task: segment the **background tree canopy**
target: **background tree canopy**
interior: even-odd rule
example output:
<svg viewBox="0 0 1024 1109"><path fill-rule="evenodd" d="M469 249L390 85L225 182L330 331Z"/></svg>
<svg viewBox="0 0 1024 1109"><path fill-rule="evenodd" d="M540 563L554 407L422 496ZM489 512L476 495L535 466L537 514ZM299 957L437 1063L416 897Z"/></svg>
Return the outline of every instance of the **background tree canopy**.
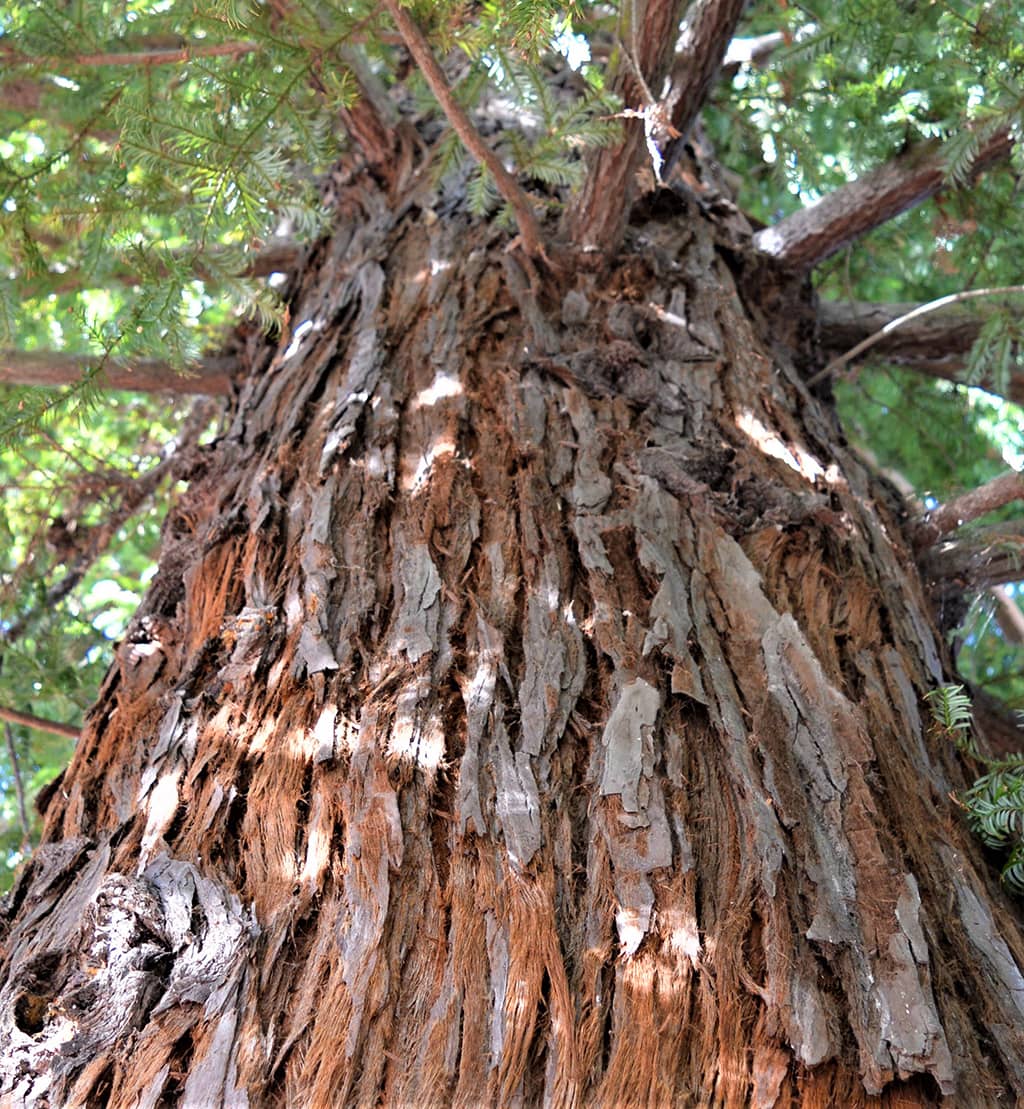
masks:
<svg viewBox="0 0 1024 1109"><path fill-rule="evenodd" d="M0 396L0 708L78 727L150 574L169 497L200 461L228 385L215 356L256 329L291 326L277 293L303 250L326 226L330 166L361 125L361 97L405 120L436 113L433 94L409 60L385 5L354 3L139 0L7 4L0 16ZM774 225L879 166L936 160L942 176L931 198L836 250L813 272L820 296L843 311L861 303L912 305L955 293L1015 285L1024 248L1018 193L1024 154L1016 139L1024 110L1024 22L1014 4L863 1L791 4L765 0L749 5L693 143L715 149L739 207L756 225ZM643 122L622 116L609 74L629 66L635 5L430 2L410 6L464 109L487 108L484 138L532 195L536 209L564 206L582 177L584 152ZM881 344L837 374L836 396L849 437L929 508L1023 463L1020 295L984 297L934 315L918 345ZM949 599L962 674L1011 709L1024 707L1019 508L986 517L988 561L1003 560L998 580L965 564L961 589ZM8 873L34 835L30 797L60 771L73 739L8 720L0 757L0 865ZM464 194L480 219L515 220L492 176L473 161L453 128L435 148L436 208ZM838 326L822 338L823 364L861 339ZM679 190L702 190L678 162L667 178Z"/></svg>

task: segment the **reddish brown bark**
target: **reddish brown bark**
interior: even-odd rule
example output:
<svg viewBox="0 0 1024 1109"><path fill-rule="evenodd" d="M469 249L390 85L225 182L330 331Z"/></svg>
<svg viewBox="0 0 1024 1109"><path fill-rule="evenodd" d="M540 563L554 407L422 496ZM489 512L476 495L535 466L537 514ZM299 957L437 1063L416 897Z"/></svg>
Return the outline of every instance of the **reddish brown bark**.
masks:
<svg viewBox="0 0 1024 1109"><path fill-rule="evenodd" d="M635 178L645 156L644 126L640 121L626 122L622 144L600 150L592 157L587 177L579 197L565 215L572 241L592 251L614 251L621 240L632 201L637 192ZM627 108L637 110L645 108L646 90L658 89L672 59L683 7L682 0L653 0L643 7L638 26L630 28L630 40L624 47L630 51L630 64L623 60L615 82ZM639 67L640 80L633 67Z"/></svg>
<svg viewBox="0 0 1024 1109"><path fill-rule="evenodd" d="M688 7L683 34L669 72L665 109L672 124L683 137L687 135L697 118L716 79L746 5L744 0L699 0Z"/></svg>
<svg viewBox="0 0 1024 1109"><path fill-rule="evenodd" d="M631 116L620 146L601 150L594 156L579 201L572 206L567 222L574 241L591 250L614 251L622 240L638 174L652 181L660 176L663 158L666 174L704 104L745 6L742 0L696 0L687 7L682 38L677 41L681 4L676 0L651 0L645 7L638 26L631 29L630 41L623 45L618 83Z"/></svg>
<svg viewBox="0 0 1024 1109"><path fill-rule="evenodd" d="M947 675L911 554L866 471L840 444L832 412L808 395L790 358L746 315L706 218L667 195L641 214L623 255L600 264L589 255L536 295L497 231L395 208L365 179L340 192L345 224L313 255L294 296L289 340L264 351L236 401L232 422L166 526L160 569L88 719L72 766L47 801L47 839L5 903L0 996L0 1080L11 1103L143 1105L660 1105L785 1106L990 1105L1024 1093L1024 946L1018 925L950 796L965 780L956 750L927 727L923 696Z"/></svg>

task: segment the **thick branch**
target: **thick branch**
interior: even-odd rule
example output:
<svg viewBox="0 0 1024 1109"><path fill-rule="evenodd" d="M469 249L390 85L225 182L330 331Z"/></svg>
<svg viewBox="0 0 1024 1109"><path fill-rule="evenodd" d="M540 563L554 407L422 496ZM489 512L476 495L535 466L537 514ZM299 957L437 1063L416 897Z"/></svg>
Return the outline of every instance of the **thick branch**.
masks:
<svg viewBox="0 0 1024 1109"><path fill-rule="evenodd" d="M142 392L167 392L185 395L227 395L230 390L230 374L235 364L233 358L219 356L206 358L191 368L187 376L158 361L141 361L128 366L108 359L99 381L108 388ZM96 358L52 352L22 352L8 350L0 352L0 384L53 388L78 382L86 371L96 363Z"/></svg>
<svg viewBox="0 0 1024 1109"><path fill-rule="evenodd" d="M933 583L952 583L958 592L973 591L997 585L1021 580L1024 561L1024 521L1015 520L973 530L962 537L956 536L941 541L923 551L917 560L924 578Z"/></svg>
<svg viewBox="0 0 1024 1109"><path fill-rule="evenodd" d="M73 739L78 739L79 729L74 726L37 717L33 715L9 708L5 706L0 706L0 720L3 720Z"/></svg>
<svg viewBox="0 0 1024 1109"><path fill-rule="evenodd" d="M683 141L701 110L727 53L734 32L745 7L745 0L700 0L687 11L683 32L668 80L668 91L663 102L672 125L680 134Z"/></svg>
<svg viewBox="0 0 1024 1109"><path fill-rule="evenodd" d="M452 93L445 76L420 28L396 0L384 0L385 5L415 62L450 123L470 155L490 173L499 192L509 205L515 217L525 251L532 257L544 259L545 253L539 225L528 197L505 167L498 156L487 144Z"/></svg>
<svg viewBox="0 0 1024 1109"><path fill-rule="evenodd" d="M927 375L954 382L963 382L969 353L978 336L984 320L975 313L955 308L938 315L922 317L885 334L870 350L870 357ZM827 359L834 359L913 310L914 304L876 304L864 302L822 302L818 312L821 344ZM1024 403L1024 373L1011 373L1005 395L1018 403ZM981 377L975 384L994 392L994 383L990 377Z"/></svg>
<svg viewBox="0 0 1024 1109"><path fill-rule="evenodd" d="M941 297L929 302L909 308L904 314L895 317L842 353L833 358L823 369L808 379L808 385L812 386L856 359L898 330L927 315L969 300L1000 295L1024 293L1024 284L962 291Z"/></svg>
<svg viewBox="0 0 1024 1109"><path fill-rule="evenodd" d="M599 150L591 158L588 175L577 201L567 213L568 234L572 241L587 250L612 252L621 240L634 194L636 174L646 156L644 123L627 123L624 140L620 145ZM628 47L633 62L640 68L643 80L638 80L630 65L621 65L615 84L616 91L622 92L626 109L636 111L646 109L646 88L659 89L670 62L680 21L683 0L648 0L639 27L633 27Z"/></svg>
<svg viewBox="0 0 1024 1109"><path fill-rule="evenodd" d="M1024 475L1016 471L1010 471L956 497L935 509L918 529L915 539L915 546L920 550L931 546L943 536L965 524L1014 501L1024 500Z"/></svg>
<svg viewBox="0 0 1024 1109"><path fill-rule="evenodd" d="M900 156L859 179L834 191L808 207L757 233L754 238L755 247L788 268L797 271L809 270L849 243L934 195L947 185L948 169L943 148L936 144L926 144ZM1008 156L1013 145L1009 132L1004 129L983 143L971 168L974 175Z"/></svg>

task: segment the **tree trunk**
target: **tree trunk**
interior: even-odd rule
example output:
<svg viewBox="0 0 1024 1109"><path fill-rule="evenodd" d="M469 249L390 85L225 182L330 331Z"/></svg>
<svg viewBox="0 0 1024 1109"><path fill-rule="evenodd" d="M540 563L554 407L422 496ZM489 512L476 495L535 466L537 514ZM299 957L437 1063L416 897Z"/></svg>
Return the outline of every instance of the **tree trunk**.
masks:
<svg viewBox="0 0 1024 1109"><path fill-rule="evenodd" d="M612 265L581 253L543 286L522 271L494 229L391 205L363 180L340 197L346 226L310 257L291 304L292 333L258 355L236 401L232 424L166 524L160 569L88 719L71 768L45 799L47 836L6 902L0 1064L6 1104L67 1106L592 1105L834 1106L1003 1103L1024 1095L1022 935L951 796L966 781L949 740L931 733L922 696L943 679L942 652L898 516L842 442L829 407L808 395L793 364L812 355L782 340L811 334L811 306L765 279L739 286L705 216L665 191L634 216L626 250Z"/></svg>

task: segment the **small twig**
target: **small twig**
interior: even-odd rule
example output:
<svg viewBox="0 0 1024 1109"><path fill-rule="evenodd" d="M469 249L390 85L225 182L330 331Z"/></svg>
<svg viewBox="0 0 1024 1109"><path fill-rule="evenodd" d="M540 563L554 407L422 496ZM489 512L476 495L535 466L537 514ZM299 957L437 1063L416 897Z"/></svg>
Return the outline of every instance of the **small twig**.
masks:
<svg viewBox="0 0 1024 1109"><path fill-rule="evenodd" d="M77 739L79 735L79 729L74 726L42 718L0 705L0 719L40 730L73 739Z"/></svg>
<svg viewBox="0 0 1024 1109"><path fill-rule="evenodd" d="M5 723L5 736L15 790L20 824L22 831L22 840L21 849L23 854L27 854L31 847L31 828L28 817L24 791L12 729L9 723Z"/></svg>
<svg viewBox="0 0 1024 1109"><path fill-rule="evenodd" d="M938 310L947 306L971 299L989 296L1019 293L1024 293L1024 284L964 291L945 296L918 306L911 311L889 322L882 328L860 342L848 351L829 362L824 368L813 375L807 381L808 387L812 387L840 369L899 327L921 316Z"/></svg>
<svg viewBox="0 0 1024 1109"><path fill-rule="evenodd" d="M299 244L282 241L255 252L241 269L231 275L240 278L266 277L274 273L286 273L295 269L304 250ZM86 271L67 269L59 273L51 271L27 281L17 274L19 299L23 301L52 295L60 295L90 287L92 276ZM161 262L154 260L148 273L138 268L120 267L106 277L104 284L114 282L127 286L137 286L150 282L155 274L166 275L168 270ZM212 249L203 256L192 258L192 266L195 277L209 284L215 283L220 279L208 263L217 261L217 249ZM193 251L171 251L171 259L178 259L192 255Z"/></svg>
<svg viewBox="0 0 1024 1109"><path fill-rule="evenodd" d="M991 587L990 591L996 602L995 618L1007 642L1017 645L1024 644L1024 615L1013 596L1009 593L1005 586L1000 584Z"/></svg>
<svg viewBox="0 0 1024 1109"><path fill-rule="evenodd" d="M547 260L539 225L526 194L506 169L498 156L486 143L464 110L455 99L444 74L436 60L422 31L396 0L384 0L384 5L390 14L411 55L446 116L468 152L490 172L499 191L514 213L524 248L531 257Z"/></svg>
<svg viewBox="0 0 1024 1109"><path fill-rule="evenodd" d="M1024 499L1024 475L1016 471L1009 471L941 505L932 512L918 530L915 541L918 550L929 547L944 535L953 530L1011 502Z"/></svg>

